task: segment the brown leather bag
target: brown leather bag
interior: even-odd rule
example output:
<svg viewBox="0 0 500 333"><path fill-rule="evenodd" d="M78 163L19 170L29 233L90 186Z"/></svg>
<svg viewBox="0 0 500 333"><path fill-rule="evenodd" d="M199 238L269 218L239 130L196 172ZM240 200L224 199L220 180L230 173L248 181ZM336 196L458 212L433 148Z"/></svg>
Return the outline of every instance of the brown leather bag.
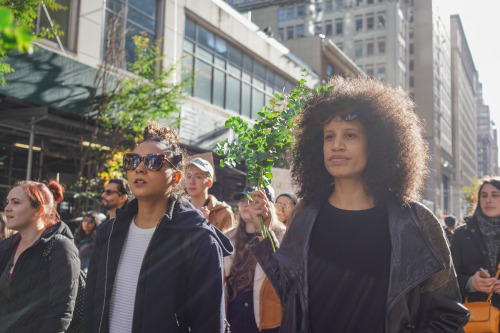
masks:
<svg viewBox="0 0 500 333"><path fill-rule="evenodd" d="M499 333L500 315L500 310L490 302L494 292L490 292L488 297L486 301L480 302L468 302L467 297L465 300L464 305L470 312L470 319L468 324L464 328L465 333ZM499 278L500 270L500 262L497 269L496 278L497 280Z"/></svg>

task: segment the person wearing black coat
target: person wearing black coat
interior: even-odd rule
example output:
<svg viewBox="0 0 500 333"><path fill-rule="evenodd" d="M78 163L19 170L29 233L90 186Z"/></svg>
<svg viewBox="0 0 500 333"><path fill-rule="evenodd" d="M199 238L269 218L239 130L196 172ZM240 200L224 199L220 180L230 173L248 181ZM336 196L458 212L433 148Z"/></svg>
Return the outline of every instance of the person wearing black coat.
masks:
<svg viewBox="0 0 500 333"><path fill-rule="evenodd" d="M135 199L116 211L116 218L104 222L98 230L88 272L84 311L84 333L125 332L163 332L222 333L224 329L223 256L231 254L233 250L230 240L214 227L185 199L172 192L180 180L182 167L182 153L177 142L177 137L171 129L153 124L144 129L144 141L137 146L132 154L124 154L124 165ZM137 234L143 240L134 240ZM136 256L134 263L130 258Z"/></svg>
<svg viewBox="0 0 500 333"><path fill-rule="evenodd" d="M301 200L292 213L283 241L274 254L270 241L259 234L246 243L271 282L281 300L284 311L279 332L294 333L355 332L386 333L419 332L460 332L469 319L469 312L460 302L460 295L449 248L442 228L434 214L417 202L427 167L427 146L423 137L421 123L413 110L414 104L404 93L373 78L345 78L337 76L332 79L320 94L313 94L299 114L295 129L292 171L294 183L298 185L297 193ZM267 226L270 220L270 202L261 191L254 191L249 210L253 224L258 229L262 217Z"/></svg>
<svg viewBox="0 0 500 333"><path fill-rule="evenodd" d="M493 291L492 303L500 309L500 281L494 278L500 258L500 178L484 177L481 182L477 195L478 201L472 216L465 218L465 224L456 230L451 246L451 251L463 300L467 297L469 302L486 301L489 292ZM479 268L487 270L491 277L486 279L480 276Z"/></svg>
<svg viewBox="0 0 500 333"><path fill-rule="evenodd" d="M70 229L65 223L59 221L54 205L62 199L62 187L54 182L47 187L44 183L26 181L15 184L9 192L5 209L8 227L19 232L0 243L0 333L65 332L71 322L77 293L80 262ZM50 192L59 192L54 201ZM49 244L52 243L52 250L47 254ZM28 219L40 216L40 220Z"/></svg>

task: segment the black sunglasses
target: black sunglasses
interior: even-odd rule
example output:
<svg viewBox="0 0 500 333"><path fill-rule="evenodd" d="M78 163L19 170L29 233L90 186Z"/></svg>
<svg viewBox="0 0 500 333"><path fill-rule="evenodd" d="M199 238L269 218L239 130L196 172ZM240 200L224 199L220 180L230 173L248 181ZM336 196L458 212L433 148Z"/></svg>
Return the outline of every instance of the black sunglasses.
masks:
<svg viewBox="0 0 500 333"><path fill-rule="evenodd" d="M82 222L91 223L91 224L95 222L93 219L88 219L84 218L82 221Z"/></svg>
<svg viewBox="0 0 500 333"><path fill-rule="evenodd" d="M124 194L118 191L107 189L105 191L104 189L102 193L104 193L109 196L114 193L118 194L120 196Z"/></svg>
<svg viewBox="0 0 500 333"><path fill-rule="evenodd" d="M163 154L148 154L145 156L141 156L135 153L128 153L123 156L123 168L126 170L135 170L143 160L146 169L152 171L159 171L163 167L165 163L169 163L173 167L175 166L168 160L167 155Z"/></svg>

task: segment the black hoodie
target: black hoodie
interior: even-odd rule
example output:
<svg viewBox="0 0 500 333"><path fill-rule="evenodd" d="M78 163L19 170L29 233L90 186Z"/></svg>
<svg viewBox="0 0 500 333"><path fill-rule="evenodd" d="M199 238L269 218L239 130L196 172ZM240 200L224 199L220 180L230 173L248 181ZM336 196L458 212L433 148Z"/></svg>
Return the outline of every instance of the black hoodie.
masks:
<svg viewBox="0 0 500 333"><path fill-rule="evenodd" d="M133 317L132 332L189 332L212 333L223 332L224 309L222 268L223 264L223 256L230 255L233 251L232 245L227 237L214 227L184 197L174 201L170 200L169 209L160 221L152 237L144 258L138 280ZM136 199L117 210L116 217L102 224L97 233L95 247L88 271L84 316L84 332L108 332L110 301L119 261L131 222L138 209L138 203Z"/></svg>
<svg viewBox="0 0 500 333"><path fill-rule="evenodd" d="M2 287L0 291L0 332L30 333L35 332L64 332L70 324L78 287L78 279L80 268L80 263L77 250L69 227L62 221L45 230L39 239L19 256L13 272L9 290L11 295ZM20 234L15 234L0 243L0 275L4 272L20 240ZM42 255L47 243L57 234L64 235L55 241L49 258Z"/></svg>

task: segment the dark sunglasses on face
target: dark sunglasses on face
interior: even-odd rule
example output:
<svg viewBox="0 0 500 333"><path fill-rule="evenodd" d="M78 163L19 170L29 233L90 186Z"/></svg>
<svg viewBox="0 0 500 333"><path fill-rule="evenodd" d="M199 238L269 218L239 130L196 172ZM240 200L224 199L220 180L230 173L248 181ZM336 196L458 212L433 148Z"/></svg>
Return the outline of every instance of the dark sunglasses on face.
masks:
<svg viewBox="0 0 500 333"><path fill-rule="evenodd" d="M148 154L145 156L141 156L135 153L128 153L123 156L123 168L126 170L135 170L143 160L146 169L152 171L157 171L161 170L165 163L169 163L173 168L173 164L168 160L167 155L163 154Z"/></svg>
<svg viewBox="0 0 500 333"><path fill-rule="evenodd" d="M94 223L94 220L90 219L83 219L82 222L90 223L90 224Z"/></svg>
<svg viewBox="0 0 500 333"><path fill-rule="evenodd" d="M105 191L104 189L102 193L104 193L109 196L114 193L118 194L120 197L122 194L122 193L118 191L107 189Z"/></svg>

